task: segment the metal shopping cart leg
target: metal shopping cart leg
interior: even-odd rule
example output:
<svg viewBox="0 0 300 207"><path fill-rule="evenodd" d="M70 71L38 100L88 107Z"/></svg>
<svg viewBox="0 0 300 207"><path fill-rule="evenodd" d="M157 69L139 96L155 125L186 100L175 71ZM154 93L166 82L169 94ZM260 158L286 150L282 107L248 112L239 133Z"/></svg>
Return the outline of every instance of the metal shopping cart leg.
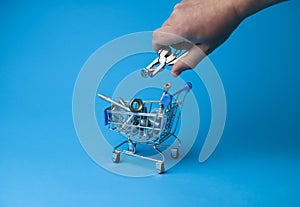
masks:
<svg viewBox="0 0 300 207"><path fill-rule="evenodd" d="M179 149L181 145L181 140L173 133L172 133L164 139L161 139L158 145L157 146L165 148L170 150L171 153L170 154L171 158L176 159L179 157ZM161 144L165 141L170 137L173 136L175 140L178 144L176 145L167 145Z"/></svg>
<svg viewBox="0 0 300 207"><path fill-rule="evenodd" d="M153 148L162 156L162 160L156 160L156 168L157 172L161 174L162 172L163 174L165 170L164 165L164 158L165 160L164 155L162 152L162 151L157 148L157 145L153 145Z"/></svg>
<svg viewBox="0 0 300 207"><path fill-rule="evenodd" d="M113 150L113 152L112 156L113 154L112 158L114 163L119 163L120 161L120 151L116 150Z"/></svg>
<svg viewBox="0 0 300 207"><path fill-rule="evenodd" d="M173 159L177 159L179 156L179 148L181 145L181 141L176 135L172 133L171 135L173 136L178 143L178 145L176 146L170 146L171 156Z"/></svg>
<svg viewBox="0 0 300 207"><path fill-rule="evenodd" d="M112 156L113 162L118 163L120 162L120 155L121 151L117 149L126 143L128 142L126 141L124 141L118 145L117 146L113 148Z"/></svg>
<svg viewBox="0 0 300 207"><path fill-rule="evenodd" d="M123 153L127 154L130 153L130 154L134 154L136 150L136 143L131 140L129 136L128 139L125 141L124 141L115 147L113 149L112 156L113 162L118 163L120 162L120 154ZM118 150L122 145L126 144L127 142L128 144L128 150ZM124 152L128 152L128 153L126 153Z"/></svg>
<svg viewBox="0 0 300 207"><path fill-rule="evenodd" d="M128 151L133 152L131 153L135 153L136 149L136 143L134 143L129 137L128 140Z"/></svg>
<svg viewBox="0 0 300 207"><path fill-rule="evenodd" d="M135 153L136 145L137 143L132 141L129 137L126 141L124 141L115 147L113 149L112 156L113 162L118 163L120 162L120 155L121 153L124 154L152 161L154 161L156 165L156 169L159 174L160 172L160 174L165 172L164 162L165 158L163 152L159 149L158 148L159 144L152 144L151 146L153 147L155 151L157 151L162 158L163 159L156 159L149 157L140 155ZM126 150L118 149L122 146L127 143L128 143L128 150Z"/></svg>

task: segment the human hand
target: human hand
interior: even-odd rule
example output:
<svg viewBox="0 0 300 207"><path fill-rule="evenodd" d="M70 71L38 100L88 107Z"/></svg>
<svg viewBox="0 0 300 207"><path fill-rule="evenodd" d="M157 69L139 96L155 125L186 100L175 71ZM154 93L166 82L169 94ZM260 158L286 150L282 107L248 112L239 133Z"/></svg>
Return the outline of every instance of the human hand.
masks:
<svg viewBox="0 0 300 207"><path fill-rule="evenodd" d="M189 50L188 54L183 57L175 64L173 66L171 71L172 75L177 76L183 71L195 67L204 57L210 53L228 38L231 33L238 25L241 21L231 0L219 1L221 0L184 0L175 6L173 11L170 16L161 27L154 31L153 36L153 48L157 51L166 46L173 46L174 48L185 49ZM187 41L189 41L194 44L189 44Z"/></svg>
<svg viewBox="0 0 300 207"><path fill-rule="evenodd" d="M183 71L194 67L207 55L213 51L227 39L244 18L264 8L283 0L183 0L175 6L173 11L168 19L164 22L162 26L153 32L152 44L155 51L171 46L177 49L185 49L189 51L185 56L179 59L172 67L171 72L173 76L178 76Z"/></svg>

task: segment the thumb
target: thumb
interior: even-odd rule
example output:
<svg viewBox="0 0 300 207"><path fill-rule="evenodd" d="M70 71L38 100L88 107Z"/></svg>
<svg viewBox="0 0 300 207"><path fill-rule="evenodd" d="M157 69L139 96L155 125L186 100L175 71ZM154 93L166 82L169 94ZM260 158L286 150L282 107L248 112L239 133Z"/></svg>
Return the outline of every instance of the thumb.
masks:
<svg viewBox="0 0 300 207"><path fill-rule="evenodd" d="M177 62L173 65L171 70L171 74L175 77L179 76L183 71L191 69L195 67L200 61L206 57L206 53L202 50L203 46L201 45L193 45L193 47L189 50L188 50L186 54L180 57L179 58Z"/></svg>

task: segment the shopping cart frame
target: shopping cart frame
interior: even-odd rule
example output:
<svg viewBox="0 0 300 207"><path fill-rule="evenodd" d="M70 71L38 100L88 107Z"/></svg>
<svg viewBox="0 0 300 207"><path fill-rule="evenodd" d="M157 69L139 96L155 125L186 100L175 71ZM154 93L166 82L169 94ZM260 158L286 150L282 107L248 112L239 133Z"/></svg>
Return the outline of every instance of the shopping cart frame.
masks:
<svg viewBox="0 0 300 207"><path fill-rule="evenodd" d="M121 154L132 156L155 162L157 173L165 173L165 155L162 148L169 149L171 158L176 159L179 157L179 149L181 145L181 141L179 137L177 137L176 133L181 116L181 112L184 100L191 87L191 83L186 91L182 89L173 94L171 102L167 105L163 105L161 100L148 100L142 101L143 106L143 110L138 112L127 111L113 104L104 110L105 114L105 124L109 129L124 135L127 139L115 146L112 151L112 159L114 163L119 163L121 159ZM149 156L136 152L137 145L147 145L152 147L160 156L160 158L154 158L154 156ZM131 101L127 101L121 100L122 104L126 106L130 105ZM169 145L164 143L171 138L175 139ZM127 149L121 148L125 145L127 145Z"/></svg>

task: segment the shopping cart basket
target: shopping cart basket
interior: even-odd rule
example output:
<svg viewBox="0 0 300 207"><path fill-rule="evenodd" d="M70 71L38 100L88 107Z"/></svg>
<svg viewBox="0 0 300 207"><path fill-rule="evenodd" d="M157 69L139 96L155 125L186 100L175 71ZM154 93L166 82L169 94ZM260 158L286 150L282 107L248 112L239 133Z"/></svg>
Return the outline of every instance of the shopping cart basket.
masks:
<svg viewBox="0 0 300 207"><path fill-rule="evenodd" d="M117 163L120 162L120 154L130 155L155 162L158 173L163 173L165 169L164 168L165 155L160 148L168 148L171 152L171 157L175 159L179 157L179 148L181 144L181 140L175 135L181 115L181 108L184 102L185 97L192 87L192 83L188 82L183 88L172 94L167 93L171 85L170 83L165 83L163 92L160 100L155 101L151 100L143 100L136 98L134 98L129 101L125 101L122 99L115 101L101 94L97 94L101 98L112 103L112 105L105 109L105 125L107 125L109 129L124 135L127 139L113 148L113 162ZM136 146L140 144L152 146L159 154L162 159L156 159L150 156L143 155L136 153ZM165 145L164 142L172 136L178 144ZM123 145L127 145L127 149L121 149Z"/></svg>

